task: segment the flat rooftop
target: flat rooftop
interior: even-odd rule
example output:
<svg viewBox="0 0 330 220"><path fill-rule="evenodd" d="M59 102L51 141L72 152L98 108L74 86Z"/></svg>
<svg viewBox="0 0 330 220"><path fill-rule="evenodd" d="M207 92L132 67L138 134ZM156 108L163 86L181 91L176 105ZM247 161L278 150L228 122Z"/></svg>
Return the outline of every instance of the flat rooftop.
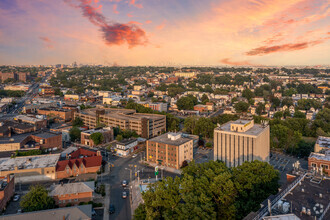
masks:
<svg viewBox="0 0 330 220"><path fill-rule="evenodd" d="M178 146L183 144L192 140L192 139L185 137L183 137L181 133L172 133L170 132L153 138L149 140L149 141L161 143L171 145ZM177 139L173 140L168 137L168 134L175 134L173 135L180 134L181 136L181 137Z"/></svg>
<svg viewBox="0 0 330 220"><path fill-rule="evenodd" d="M324 153L326 154L312 152L309 157L310 158L314 158L319 160L330 161L330 153Z"/></svg>
<svg viewBox="0 0 330 220"><path fill-rule="evenodd" d="M86 109L80 112L82 114L94 116L96 116L96 111L99 110L103 110L106 112L103 114L99 114L107 117L111 117L120 119L125 120L139 120L143 117L145 118L157 120L158 119L163 118L166 116L157 114L153 114L135 113L137 112L133 109L122 109L108 108L102 109L92 108L90 109Z"/></svg>
<svg viewBox="0 0 330 220"><path fill-rule="evenodd" d="M94 192L94 185L95 185L94 181L88 181L90 182L85 182L69 183L61 185L61 184L53 186L51 188L50 196L58 196L72 194L90 192Z"/></svg>
<svg viewBox="0 0 330 220"><path fill-rule="evenodd" d="M305 179L301 181L301 185L299 184L282 200L292 203L292 210L293 214L297 215L301 220L308 219L314 219L315 217L320 218L320 211L322 206L324 211L329 203L330 193L330 180L326 179L319 184L311 182L309 177ZM303 207L311 210L311 216L306 215L301 213ZM330 219L330 211L328 211L324 217L324 219ZM321 198L320 196L321 193Z"/></svg>
<svg viewBox="0 0 330 220"><path fill-rule="evenodd" d="M53 154L51 155L46 155L30 156L26 157L6 158L0 158L0 171L8 171L15 170L16 165L17 166L19 170L26 169L44 168L47 167L56 167L57 161L59 160L60 154Z"/></svg>
<svg viewBox="0 0 330 220"><path fill-rule="evenodd" d="M215 130L229 132L229 133L242 134L248 135L257 136L264 131L267 127L266 125L265 127L259 124L253 124L255 125L248 130L244 132L241 132L231 131L231 124L236 123L240 123L236 121L235 122L231 121L224 124L219 127L215 128ZM243 120L238 120L241 121L245 121Z"/></svg>
<svg viewBox="0 0 330 220"><path fill-rule="evenodd" d="M319 136L316 142L316 143L320 145L320 147L327 148L329 148L330 150L330 137Z"/></svg>

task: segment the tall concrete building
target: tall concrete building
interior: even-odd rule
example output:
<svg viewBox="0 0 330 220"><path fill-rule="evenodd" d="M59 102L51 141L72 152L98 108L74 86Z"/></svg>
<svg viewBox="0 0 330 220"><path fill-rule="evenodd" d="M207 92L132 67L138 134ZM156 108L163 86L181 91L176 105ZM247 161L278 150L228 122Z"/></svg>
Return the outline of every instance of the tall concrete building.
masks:
<svg viewBox="0 0 330 220"><path fill-rule="evenodd" d="M228 167L235 167L242 164L246 161L250 161L257 160L268 162L269 161L270 145L270 130L268 125L264 125L254 124L254 120L240 119L238 120L229 122L218 127L214 131L214 160L220 160L224 162Z"/></svg>

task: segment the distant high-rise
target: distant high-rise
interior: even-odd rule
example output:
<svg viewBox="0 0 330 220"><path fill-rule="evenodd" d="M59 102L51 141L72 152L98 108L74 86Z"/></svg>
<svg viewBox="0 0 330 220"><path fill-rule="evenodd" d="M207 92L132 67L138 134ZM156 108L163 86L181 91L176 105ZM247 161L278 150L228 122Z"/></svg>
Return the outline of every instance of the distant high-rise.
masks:
<svg viewBox="0 0 330 220"><path fill-rule="evenodd" d="M235 167L241 164L246 161L252 161L257 160L269 162L270 142L270 130L268 125L262 125L254 124L254 120L246 120L240 119L233 122L229 122L218 127L214 131L214 160L220 160L224 162L228 167Z"/></svg>

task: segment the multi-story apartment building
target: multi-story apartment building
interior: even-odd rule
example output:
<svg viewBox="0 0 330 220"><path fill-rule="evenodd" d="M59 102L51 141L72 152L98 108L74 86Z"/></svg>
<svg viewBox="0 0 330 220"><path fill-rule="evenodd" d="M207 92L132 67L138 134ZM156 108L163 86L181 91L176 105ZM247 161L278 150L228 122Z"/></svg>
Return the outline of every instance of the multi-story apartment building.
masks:
<svg viewBox="0 0 330 220"><path fill-rule="evenodd" d="M151 109L155 111L164 112L162 111L167 112L168 110L168 105L169 104L160 102L158 103L142 102L137 102L142 105L143 105L143 106Z"/></svg>
<svg viewBox="0 0 330 220"><path fill-rule="evenodd" d="M330 149L326 150L324 150L324 153L318 153L312 152L308 158L308 166L309 170L315 169L317 171L321 171L321 167L322 169L322 174L324 174L330 176Z"/></svg>
<svg viewBox="0 0 330 220"><path fill-rule="evenodd" d="M238 120L229 122L222 125L214 129L214 160L220 160L224 162L228 167L235 167L242 164L246 161L252 161L257 160L269 162L270 144L270 136L269 138L270 131L269 126L264 124L263 125L255 124L253 120L246 120L240 119Z"/></svg>
<svg viewBox="0 0 330 220"><path fill-rule="evenodd" d="M74 117L79 117L83 120L85 125L91 129L95 128L99 124L103 124L106 126L114 127L118 127L124 130L131 130L136 131L137 134L144 138L154 137L166 131L166 115L146 114L136 113L135 110L127 109L112 109L114 108L100 109L95 108L93 109L87 109L81 112L76 112Z"/></svg>
<svg viewBox="0 0 330 220"><path fill-rule="evenodd" d="M147 141L147 154L146 152L147 161L173 168L178 169L182 166L183 161L191 161L193 158L193 139L186 137L184 137L182 133L174 133L170 132L151 139Z"/></svg>
<svg viewBox="0 0 330 220"><path fill-rule="evenodd" d="M176 77L191 78L197 76L197 72L176 72L174 73Z"/></svg>

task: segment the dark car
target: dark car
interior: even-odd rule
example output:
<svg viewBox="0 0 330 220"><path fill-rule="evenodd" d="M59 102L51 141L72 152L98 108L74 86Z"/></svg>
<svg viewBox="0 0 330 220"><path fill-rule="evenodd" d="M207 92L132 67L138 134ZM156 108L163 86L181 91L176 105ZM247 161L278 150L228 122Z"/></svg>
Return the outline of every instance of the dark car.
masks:
<svg viewBox="0 0 330 220"><path fill-rule="evenodd" d="M109 213L111 214L115 213L115 206L112 204L110 204L109 209Z"/></svg>

